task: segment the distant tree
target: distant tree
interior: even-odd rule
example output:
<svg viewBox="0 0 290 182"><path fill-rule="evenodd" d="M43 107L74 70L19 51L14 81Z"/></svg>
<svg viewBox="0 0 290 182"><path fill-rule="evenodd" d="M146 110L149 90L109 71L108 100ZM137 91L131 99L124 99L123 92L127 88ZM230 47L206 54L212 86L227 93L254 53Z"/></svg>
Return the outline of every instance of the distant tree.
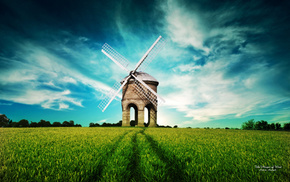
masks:
<svg viewBox="0 0 290 182"><path fill-rule="evenodd" d="M51 125L51 123L49 121L41 120L38 122L38 126L41 127L50 127Z"/></svg>
<svg viewBox="0 0 290 182"><path fill-rule="evenodd" d="M89 127L99 127L101 125L98 123L93 123L93 122L89 124Z"/></svg>
<svg viewBox="0 0 290 182"><path fill-rule="evenodd" d="M285 123L283 128L285 129L283 130L288 130L286 131L290 130L290 121L289 123Z"/></svg>
<svg viewBox="0 0 290 182"><path fill-rule="evenodd" d="M55 127L61 127L63 125L59 122L53 122L52 126Z"/></svg>
<svg viewBox="0 0 290 182"><path fill-rule="evenodd" d="M9 125L9 121L10 121L6 115L4 114L0 114L0 127L5 127Z"/></svg>
<svg viewBox="0 0 290 182"><path fill-rule="evenodd" d="M105 127L109 127L114 126L110 123L107 123L105 122L100 126Z"/></svg>
<svg viewBox="0 0 290 182"><path fill-rule="evenodd" d="M268 125L268 129L273 130L275 130L275 125L276 124L272 123Z"/></svg>
<svg viewBox="0 0 290 182"><path fill-rule="evenodd" d="M74 121L72 120L69 121L70 126L74 126Z"/></svg>
<svg viewBox="0 0 290 182"><path fill-rule="evenodd" d="M118 126L122 126L122 120L121 120L115 125Z"/></svg>
<svg viewBox="0 0 290 182"><path fill-rule="evenodd" d="M130 126L134 127L135 125L135 120L131 120L130 122Z"/></svg>
<svg viewBox="0 0 290 182"><path fill-rule="evenodd" d="M176 126L175 124L174 128L178 128L177 124Z"/></svg>
<svg viewBox="0 0 290 182"><path fill-rule="evenodd" d="M229 127L225 127L225 129L231 129Z"/></svg>
<svg viewBox="0 0 290 182"><path fill-rule="evenodd" d="M277 130L281 130L281 124L280 123L276 123L275 126L276 131Z"/></svg>
<svg viewBox="0 0 290 182"><path fill-rule="evenodd" d="M19 123L17 122L12 122L8 125L11 127L18 127L19 125Z"/></svg>
<svg viewBox="0 0 290 182"><path fill-rule="evenodd" d="M269 128L267 121L262 120L255 123L255 129L260 130L268 130Z"/></svg>
<svg viewBox="0 0 290 182"><path fill-rule="evenodd" d="M248 120L248 121L243 123L242 125L242 129L247 130L253 130L255 126L255 122L254 119L250 119L252 120Z"/></svg>
<svg viewBox="0 0 290 182"><path fill-rule="evenodd" d="M31 122L29 126L32 127L38 127L38 123L36 122Z"/></svg>
<svg viewBox="0 0 290 182"><path fill-rule="evenodd" d="M76 124L75 127L82 127L82 125L80 124Z"/></svg>
<svg viewBox="0 0 290 182"><path fill-rule="evenodd" d="M29 127L29 121L25 119L23 119L18 122L18 127Z"/></svg>
<svg viewBox="0 0 290 182"><path fill-rule="evenodd" d="M70 125L71 124L67 121L64 121L62 124L63 127L69 127Z"/></svg>

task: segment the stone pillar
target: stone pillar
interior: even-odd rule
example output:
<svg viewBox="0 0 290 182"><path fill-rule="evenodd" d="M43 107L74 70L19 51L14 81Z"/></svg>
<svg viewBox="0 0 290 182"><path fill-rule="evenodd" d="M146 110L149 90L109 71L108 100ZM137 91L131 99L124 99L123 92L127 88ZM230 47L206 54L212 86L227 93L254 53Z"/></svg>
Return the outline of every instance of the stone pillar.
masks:
<svg viewBox="0 0 290 182"><path fill-rule="evenodd" d="M138 110L138 124L135 125L139 127L144 127L144 109L142 110Z"/></svg>
<svg viewBox="0 0 290 182"><path fill-rule="evenodd" d="M157 111L156 111L152 108L149 109L151 110L147 112L150 112L149 116L151 117L147 119L149 119L149 126L147 127L157 127Z"/></svg>
<svg viewBox="0 0 290 182"><path fill-rule="evenodd" d="M122 126L130 126L130 107L129 110L123 110L122 115Z"/></svg>

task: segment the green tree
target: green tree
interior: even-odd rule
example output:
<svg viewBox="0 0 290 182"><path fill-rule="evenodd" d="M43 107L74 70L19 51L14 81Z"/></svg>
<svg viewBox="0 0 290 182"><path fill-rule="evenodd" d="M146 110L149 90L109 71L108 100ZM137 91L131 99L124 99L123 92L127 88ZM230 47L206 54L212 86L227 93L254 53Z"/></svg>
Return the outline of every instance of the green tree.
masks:
<svg viewBox="0 0 290 182"><path fill-rule="evenodd" d="M31 122L29 126L32 127L38 127L38 123L36 122Z"/></svg>
<svg viewBox="0 0 290 182"><path fill-rule="evenodd" d="M8 125L11 127L18 127L19 125L19 123L17 122L12 122Z"/></svg>
<svg viewBox="0 0 290 182"><path fill-rule="evenodd" d="M63 127L69 127L70 125L71 124L67 121L64 121L62 124Z"/></svg>
<svg viewBox="0 0 290 182"><path fill-rule="evenodd" d="M250 119L252 120L248 120L248 121L243 123L242 125L242 129L247 130L251 130L255 129L254 126L255 128L255 123L254 119Z"/></svg>
<svg viewBox="0 0 290 182"><path fill-rule="evenodd" d="M74 126L74 121L72 120L69 121L70 126Z"/></svg>
<svg viewBox="0 0 290 182"><path fill-rule="evenodd" d="M283 128L285 129L283 130L290 130L290 121L289 123L285 123Z"/></svg>
<svg viewBox="0 0 290 182"><path fill-rule="evenodd" d="M272 123L268 125L270 130L275 130L275 125L276 124Z"/></svg>
<svg viewBox="0 0 290 182"><path fill-rule="evenodd" d="M50 127L51 125L52 124L48 121L42 120L39 120L41 121L37 124L41 127Z"/></svg>
<svg viewBox="0 0 290 182"><path fill-rule="evenodd" d="M29 123L28 120L24 119L23 119L19 121L18 124L19 127L29 127Z"/></svg>
<svg viewBox="0 0 290 182"><path fill-rule="evenodd" d="M281 124L280 123L276 123L275 126L276 131L277 130L281 130Z"/></svg>
<svg viewBox="0 0 290 182"><path fill-rule="evenodd" d="M115 125L119 126L122 126L122 120L121 120Z"/></svg>
<svg viewBox="0 0 290 182"><path fill-rule="evenodd" d="M131 120L130 122L130 126L133 126L134 128L135 124L135 120Z"/></svg>
<svg viewBox="0 0 290 182"><path fill-rule="evenodd" d="M255 123L255 129L260 130L268 130L269 128L267 121L262 120Z"/></svg>
<svg viewBox="0 0 290 182"><path fill-rule="evenodd" d="M61 127L62 126L60 122L53 122L52 126L55 127Z"/></svg>
<svg viewBox="0 0 290 182"><path fill-rule="evenodd" d="M5 127L9 125L10 122L11 124L11 120L9 120L7 116L4 114L0 114L0 127Z"/></svg>

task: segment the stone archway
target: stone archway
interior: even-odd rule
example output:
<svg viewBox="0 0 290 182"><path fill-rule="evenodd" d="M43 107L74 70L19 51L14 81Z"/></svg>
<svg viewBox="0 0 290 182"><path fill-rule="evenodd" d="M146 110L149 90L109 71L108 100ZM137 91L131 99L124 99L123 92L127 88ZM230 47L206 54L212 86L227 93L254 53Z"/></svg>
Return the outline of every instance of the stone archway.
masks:
<svg viewBox="0 0 290 182"><path fill-rule="evenodd" d="M133 108L134 116L133 121L134 119L135 123L134 125L137 125L138 123L138 109L136 105L131 103L131 104L128 105L128 109L130 113L130 125L131 127L131 122L132 118L131 120L132 109L130 108Z"/></svg>
<svg viewBox="0 0 290 182"><path fill-rule="evenodd" d="M151 104L148 104L144 107L147 108L148 112L147 115L148 113L148 124L147 122L148 127L156 127L157 125L157 112L155 107L150 103Z"/></svg>

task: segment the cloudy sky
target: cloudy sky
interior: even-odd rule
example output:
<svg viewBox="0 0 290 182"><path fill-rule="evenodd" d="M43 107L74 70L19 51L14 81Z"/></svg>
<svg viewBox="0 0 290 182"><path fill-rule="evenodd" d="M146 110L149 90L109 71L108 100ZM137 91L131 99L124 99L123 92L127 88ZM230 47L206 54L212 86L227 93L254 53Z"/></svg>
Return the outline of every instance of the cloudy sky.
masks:
<svg viewBox="0 0 290 182"><path fill-rule="evenodd" d="M104 113L97 107L103 97L117 81L126 76L126 72L122 70L101 52L102 45L106 42L130 61L129 69L133 69L135 65L160 34L168 41L166 45L145 71L159 80L158 93L167 101L158 108L158 125L177 125L181 127L240 127L243 122L252 119L284 123L290 121L290 28L289 1L230 1L201 0L133 1L95 1L91 0L79 1L63 0L59 1L39 0L0 0L0 114L6 114L11 120L18 121L24 118L37 123L41 118L52 122L59 121L72 120L87 127L90 122L117 122L122 119L121 105L120 101L114 100Z"/></svg>

